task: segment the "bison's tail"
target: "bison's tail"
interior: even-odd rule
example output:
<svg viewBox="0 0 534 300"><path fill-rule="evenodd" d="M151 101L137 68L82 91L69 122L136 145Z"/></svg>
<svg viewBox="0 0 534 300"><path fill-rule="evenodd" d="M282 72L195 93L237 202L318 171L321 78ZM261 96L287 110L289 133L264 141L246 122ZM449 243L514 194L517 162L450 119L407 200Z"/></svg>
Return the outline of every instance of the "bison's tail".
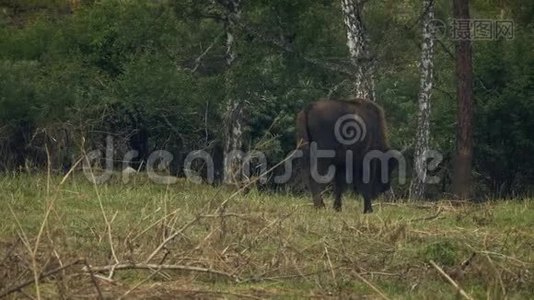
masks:
<svg viewBox="0 0 534 300"><path fill-rule="evenodd" d="M299 112L296 119L297 139L297 148L302 148L309 144L310 140L309 130L308 129L307 110L305 109Z"/></svg>

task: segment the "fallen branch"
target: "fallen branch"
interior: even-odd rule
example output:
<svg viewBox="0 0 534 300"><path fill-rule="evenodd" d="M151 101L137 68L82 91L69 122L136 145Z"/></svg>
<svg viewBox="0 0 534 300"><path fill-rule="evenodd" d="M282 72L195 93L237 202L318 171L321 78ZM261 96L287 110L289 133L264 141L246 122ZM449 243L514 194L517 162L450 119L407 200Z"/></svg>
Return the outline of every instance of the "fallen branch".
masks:
<svg viewBox="0 0 534 300"><path fill-rule="evenodd" d="M211 214L201 215L202 218L212 218L229 217L234 217L244 219L250 218L250 219L254 218L254 216L246 214L228 213L224 213L226 214L220 214L214 215L216 214Z"/></svg>
<svg viewBox="0 0 534 300"><path fill-rule="evenodd" d="M94 273L88 262L85 259L81 262L85 265L84 269L85 268L89 274L91 278L91 281L95 287L96 291L97 291L98 297L97 299L102 300L104 299L103 295L97 281Z"/></svg>
<svg viewBox="0 0 534 300"><path fill-rule="evenodd" d="M415 218L409 221L411 222L420 221L426 221L430 220L435 219L441 214L443 208L439 207L436 213L432 215L424 217L416 218Z"/></svg>
<svg viewBox="0 0 534 300"><path fill-rule="evenodd" d="M353 272L360 280L366 284L379 295L384 299L389 300L389 298L379 289L366 279L359 273L358 272L354 270L354 272Z"/></svg>
<svg viewBox="0 0 534 300"><path fill-rule="evenodd" d="M61 271L73 266L84 262L83 258L62 266L54 269L44 273L39 274L37 277L37 281L39 281L55 274L61 272ZM0 298L2 298L13 293L18 291L32 284L32 283L36 283L36 279L32 278L17 285L0 292Z"/></svg>
<svg viewBox="0 0 534 300"><path fill-rule="evenodd" d="M266 277L255 277L249 278L241 282L252 282L271 281L275 281L279 280L296 278L301 277L307 277L324 273L331 272L331 270L329 269L323 269L325 270L315 271L316 272L303 273L287 275L278 276ZM342 268L338 266L333 268L334 270L336 269L340 269Z"/></svg>
<svg viewBox="0 0 534 300"><path fill-rule="evenodd" d="M430 264L444 277L451 283L454 287L464 298L469 300L473 300L473 298L466 293L459 285L459 284L454 281L447 273L432 260L430 260Z"/></svg>
<svg viewBox="0 0 534 300"><path fill-rule="evenodd" d="M381 202L376 204L376 205L383 206L405 207L421 209L431 209L436 207L436 205L434 204L427 205L425 204L415 204L404 202L399 203L385 202Z"/></svg>
<svg viewBox="0 0 534 300"><path fill-rule="evenodd" d="M197 272L218 275L229 278L234 281L239 282L239 278L229 273L208 268L190 266L180 265L154 264L141 263L137 264L133 263L124 263L120 264L101 266L91 266L92 272L101 272L113 270L117 271L120 270L145 269L148 270L177 270ZM83 270L87 272L89 271L87 267L84 267Z"/></svg>
<svg viewBox="0 0 534 300"><path fill-rule="evenodd" d="M512 256L510 256L500 253L489 251L481 250L476 252L480 252L479 253L488 255L497 256L506 259L514 261L522 265L523 266L534 265L531 263L522 261Z"/></svg>

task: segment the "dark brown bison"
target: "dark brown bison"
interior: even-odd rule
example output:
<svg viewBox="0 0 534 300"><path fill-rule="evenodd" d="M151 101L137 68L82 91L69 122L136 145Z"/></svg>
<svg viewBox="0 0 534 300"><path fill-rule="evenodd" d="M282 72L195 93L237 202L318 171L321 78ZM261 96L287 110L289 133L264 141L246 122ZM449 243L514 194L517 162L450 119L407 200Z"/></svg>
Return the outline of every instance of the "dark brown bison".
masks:
<svg viewBox="0 0 534 300"><path fill-rule="evenodd" d="M316 209L324 207L321 193L325 184L333 183L335 201L333 206L337 211L341 210L341 198L345 187L350 186L364 197L364 213L372 212L371 200L375 198L381 193L389 189L391 171L396 167L398 160L392 153L387 142L385 120L383 110L373 102L359 99L350 99L350 101L322 100L312 103L297 114L297 140L299 147L303 152L304 168Z"/></svg>

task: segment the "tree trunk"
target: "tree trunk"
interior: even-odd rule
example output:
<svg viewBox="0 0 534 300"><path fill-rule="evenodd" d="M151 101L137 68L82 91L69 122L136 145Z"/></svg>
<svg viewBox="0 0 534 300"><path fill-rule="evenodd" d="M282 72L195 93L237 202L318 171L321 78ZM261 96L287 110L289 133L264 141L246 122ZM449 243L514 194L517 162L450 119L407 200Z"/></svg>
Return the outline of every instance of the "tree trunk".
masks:
<svg viewBox="0 0 534 300"><path fill-rule="evenodd" d="M418 100L419 109L418 113L416 139L414 158L414 175L411 182L410 191L410 199L420 199L424 197L426 178L427 176L426 153L429 149L430 123L431 106L430 101L432 92L433 78L434 33L434 29L431 24L434 18L434 0L425 0L423 6L423 36L420 69L421 73L420 84L420 88Z"/></svg>
<svg viewBox="0 0 534 300"><path fill-rule="evenodd" d="M243 135L242 102L236 96L235 92L236 88L231 69L238 57L236 49L236 23L240 17L240 0L220 0L219 2L225 7L226 11L225 25L226 33L226 62L228 69L226 80L226 111L224 117L225 130L224 135L225 140L224 147L225 158L224 167L224 179L227 184L239 186L241 181L241 166L242 156L240 153L243 143Z"/></svg>
<svg viewBox="0 0 534 300"><path fill-rule="evenodd" d="M352 62L356 68L355 81L354 85L356 97L375 101L375 94L374 75L369 53L366 29L362 21L363 0L341 0L341 4L347 36L347 46L348 46Z"/></svg>
<svg viewBox="0 0 534 300"><path fill-rule="evenodd" d="M341 5L347 37L347 44L351 58L352 63L356 69L355 73L354 94L357 98L366 99L372 101L376 100L376 94L374 78L374 70L368 46L368 39L366 29L362 20L362 13L365 0L341 0ZM396 198L392 187L384 195L385 199L392 200Z"/></svg>
<svg viewBox="0 0 534 300"><path fill-rule="evenodd" d="M456 153L454 161L453 182L453 193L461 199L469 199L471 192L471 171L473 152L473 136L472 132L473 110L473 84L472 53L470 35L468 32L467 35L457 40L455 45L456 59L457 95L458 106L457 117L457 126ZM453 15L456 20L468 20L470 17L468 0L453 0Z"/></svg>

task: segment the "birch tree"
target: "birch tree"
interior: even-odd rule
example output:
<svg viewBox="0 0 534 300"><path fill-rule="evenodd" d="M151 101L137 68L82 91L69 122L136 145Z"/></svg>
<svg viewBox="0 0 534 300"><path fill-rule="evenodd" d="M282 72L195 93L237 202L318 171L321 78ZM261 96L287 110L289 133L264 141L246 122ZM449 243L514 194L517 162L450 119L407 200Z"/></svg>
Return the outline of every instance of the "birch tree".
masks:
<svg viewBox="0 0 534 300"><path fill-rule="evenodd" d="M421 74L420 83L420 89L418 99L418 112L416 138L414 160L414 174L410 188L410 197L413 199L419 199L423 198L425 190L425 184L427 175L426 158L426 153L429 149L430 123L431 106L430 101L433 83L433 67L434 45L434 30L433 26L434 12L434 0L425 0L423 6L422 29L422 34L423 38L420 62L420 70Z"/></svg>
<svg viewBox="0 0 534 300"><path fill-rule="evenodd" d="M225 16L224 20L226 35L226 62L228 69L226 80L226 87L227 91L226 98L226 110L224 116L224 151L225 155L224 168L225 183L239 185L241 178L241 166L242 156L240 152L243 144L243 127L242 110L243 102L236 98L236 85L233 79L231 68L235 63L238 56L236 49L236 39L237 23L240 19L241 11L240 5L242 0L217 0L225 9Z"/></svg>
<svg viewBox="0 0 534 300"><path fill-rule="evenodd" d="M367 33L362 20L362 11L365 0L341 0L341 4L344 22L345 23L347 38L347 46L348 46L352 62L356 67L354 84L355 94L356 97L375 101L375 92L374 77L369 53Z"/></svg>

